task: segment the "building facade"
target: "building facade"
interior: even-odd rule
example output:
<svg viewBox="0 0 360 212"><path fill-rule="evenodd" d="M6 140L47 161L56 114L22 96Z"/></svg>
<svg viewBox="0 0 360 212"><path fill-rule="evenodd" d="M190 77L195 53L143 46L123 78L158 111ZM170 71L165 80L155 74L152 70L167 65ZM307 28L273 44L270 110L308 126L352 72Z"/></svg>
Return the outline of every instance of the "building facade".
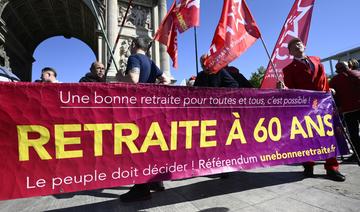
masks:
<svg viewBox="0 0 360 212"><path fill-rule="evenodd" d="M334 67L336 63L342 61L347 61L352 58L354 58L360 61L360 47L356 47L345 51L343 51L334 55L321 59L321 62L326 63L324 62L328 62L330 63L330 67L331 75L332 77L334 74ZM333 60L337 62L334 63L333 64Z"/></svg>

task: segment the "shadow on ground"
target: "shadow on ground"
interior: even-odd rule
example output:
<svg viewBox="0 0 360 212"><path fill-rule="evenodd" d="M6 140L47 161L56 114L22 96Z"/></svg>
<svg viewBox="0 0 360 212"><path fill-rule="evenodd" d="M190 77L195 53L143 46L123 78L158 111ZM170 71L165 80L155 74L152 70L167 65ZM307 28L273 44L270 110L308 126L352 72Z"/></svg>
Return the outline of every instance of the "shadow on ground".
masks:
<svg viewBox="0 0 360 212"><path fill-rule="evenodd" d="M103 189L99 189L95 190L83 191L60 194L56 194L52 196L55 198L58 199L68 199L74 197L76 195L85 195L97 197L108 198L116 198L119 196L117 195L108 193L104 193L103 190ZM126 189L128 188L123 188Z"/></svg>
<svg viewBox="0 0 360 212"><path fill-rule="evenodd" d="M162 192L154 193L152 195L152 200L132 203L124 203L118 200L118 196L113 194L99 193L93 194L97 196L102 195L112 197L116 196L115 200L66 208L51 211L57 212L80 211L88 212L103 211L127 211L142 210L162 206L169 205L206 198L221 195L244 191L276 185L284 184L299 181L303 179L302 172L263 172L259 173L253 172L233 172L227 179L213 178L208 178L208 180L203 181L191 184L168 189ZM214 209L215 210L209 209L211 211L227 211L225 207L220 210ZM90 192L88 195L92 195Z"/></svg>

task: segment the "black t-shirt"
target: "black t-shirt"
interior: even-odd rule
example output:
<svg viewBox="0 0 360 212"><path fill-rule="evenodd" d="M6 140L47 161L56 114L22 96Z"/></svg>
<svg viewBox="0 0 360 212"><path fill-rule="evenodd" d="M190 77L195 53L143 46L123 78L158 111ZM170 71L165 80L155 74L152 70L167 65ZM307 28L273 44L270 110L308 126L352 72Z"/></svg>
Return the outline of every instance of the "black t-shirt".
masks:
<svg viewBox="0 0 360 212"><path fill-rule="evenodd" d="M158 77L162 75L163 74L162 72L156 65L152 60L145 55L141 54L133 54L135 55L131 55L128 59L126 71L127 75L129 71L134 68L139 68L140 72L139 79L139 83L154 83Z"/></svg>

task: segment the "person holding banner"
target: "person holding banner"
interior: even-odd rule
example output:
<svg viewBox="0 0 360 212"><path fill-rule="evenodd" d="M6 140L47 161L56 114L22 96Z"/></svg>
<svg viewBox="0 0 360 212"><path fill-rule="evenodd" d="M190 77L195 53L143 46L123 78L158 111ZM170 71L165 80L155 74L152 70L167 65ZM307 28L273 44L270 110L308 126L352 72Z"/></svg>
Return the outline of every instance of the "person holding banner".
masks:
<svg viewBox="0 0 360 212"><path fill-rule="evenodd" d="M127 67L124 75L118 72L117 79L122 82L139 83L155 83L158 79L161 84L170 84L170 81L150 58L146 54L148 50L150 45L150 41L143 37L139 37L134 39L131 45L131 51L132 55L128 59ZM130 191L120 196L120 200L124 202L131 202L136 201L147 200L151 198L151 191L163 191L165 188L162 182L155 182L140 184L135 184L130 190Z"/></svg>
<svg viewBox="0 0 360 212"><path fill-rule="evenodd" d="M105 68L103 64L100 62L96 61L92 63L90 68L90 72L88 72L85 76L81 78L79 82L105 82Z"/></svg>
<svg viewBox="0 0 360 212"><path fill-rule="evenodd" d="M216 73L213 73L205 67L204 63L206 56L205 54L200 57L200 63L202 67L203 70L198 74L194 83L194 86L205 87L239 87L239 85L237 81L224 69L222 69Z"/></svg>
<svg viewBox="0 0 360 212"><path fill-rule="evenodd" d="M351 162L355 162L359 159L355 155L360 153L360 138L359 134L360 112L360 93L358 92L360 89L360 72L356 70L350 70L346 63L347 62L340 62L336 64L336 71L338 74L331 79L330 83L330 87L335 90L335 98L336 102L339 107L339 111L343 114L346 125L350 136L351 142L354 148L354 153L347 161ZM354 66L357 61L355 60L352 65Z"/></svg>
<svg viewBox="0 0 360 212"><path fill-rule="evenodd" d="M288 42L288 46L289 54L295 57L294 58L293 61L283 69L284 77L284 82L286 86L290 89L299 89L319 91L324 91L329 92L329 83L328 83L324 67L321 63L319 57L310 56L306 56L305 51L305 47L302 41L298 38L294 38ZM331 180L338 181L345 181L345 176L341 174L338 170L339 168L339 164L335 157L326 160L325 167L327 175ZM313 171L314 163L313 161L304 163L304 177L314 177Z"/></svg>
<svg viewBox="0 0 360 212"><path fill-rule="evenodd" d="M203 54L200 58L200 63L203 70L198 74L195 80L194 85L196 87L228 87L235 88L239 87L239 86L238 82L234 79L228 71L224 69L222 69L216 73L213 73L205 67L204 62L207 54ZM221 179L224 179L229 177L229 173L222 173L218 175Z"/></svg>

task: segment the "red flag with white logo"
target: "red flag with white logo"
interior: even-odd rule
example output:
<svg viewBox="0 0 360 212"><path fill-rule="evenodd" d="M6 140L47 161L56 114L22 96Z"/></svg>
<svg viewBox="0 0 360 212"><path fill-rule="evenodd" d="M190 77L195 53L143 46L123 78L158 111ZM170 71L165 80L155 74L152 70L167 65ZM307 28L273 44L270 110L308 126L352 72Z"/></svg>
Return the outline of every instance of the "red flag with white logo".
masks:
<svg viewBox="0 0 360 212"><path fill-rule="evenodd" d="M260 88L276 88L276 84L278 80L275 74L277 73L279 80L283 81L283 74L282 69L292 62L292 56L290 56L287 48L288 42L294 38L299 38L306 46L310 26L313 8L314 2L316 0L296 0L286 20L272 54L271 59L273 63L276 70L276 73L270 63L268 65Z"/></svg>
<svg viewBox="0 0 360 212"><path fill-rule="evenodd" d="M216 31L208 54L204 61L205 67L215 73L232 61L238 57L250 47L261 35L257 25L250 12L244 0L224 0L224 4L220 20Z"/></svg>
<svg viewBox="0 0 360 212"><path fill-rule="evenodd" d="M176 17L175 18L175 22L177 26L179 32L181 33L192 27L199 26L200 20L200 0L181 0L180 4L176 7L175 12Z"/></svg>
<svg viewBox="0 0 360 212"><path fill-rule="evenodd" d="M169 55L173 62L173 67L177 68L177 48L178 50L177 43L177 28L174 21L174 12L176 4L176 0L173 3L167 14L161 23L159 28L156 33L154 37L154 39L167 46L167 51Z"/></svg>

